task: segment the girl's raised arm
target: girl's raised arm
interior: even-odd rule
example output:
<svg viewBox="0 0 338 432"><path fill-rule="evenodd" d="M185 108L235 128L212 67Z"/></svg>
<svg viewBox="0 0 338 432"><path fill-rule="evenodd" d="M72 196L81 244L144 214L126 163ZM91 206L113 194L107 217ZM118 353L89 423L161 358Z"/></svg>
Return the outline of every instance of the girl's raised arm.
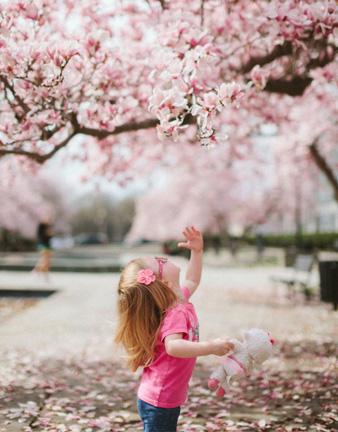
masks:
<svg viewBox="0 0 338 432"><path fill-rule="evenodd" d="M193 226L184 228L183 234L187 241L178 243L178 246L186 248L190 250L191 254L186 275L186 279L184 283L184 286L189 289L190 295L196 290L200 282L202 270L203 248L203 237L200 231Z"/></svg>

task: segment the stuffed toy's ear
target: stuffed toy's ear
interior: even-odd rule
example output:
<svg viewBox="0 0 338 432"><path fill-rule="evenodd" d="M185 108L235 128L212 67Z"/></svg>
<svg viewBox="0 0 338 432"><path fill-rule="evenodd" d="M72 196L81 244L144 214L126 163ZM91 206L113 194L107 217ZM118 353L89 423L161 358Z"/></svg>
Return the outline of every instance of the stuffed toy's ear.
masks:
<svg viewBox="0 0 338 432"><path fill-rule="evenodd" d="M268 331L267 333L269 337L271 344L274 345L276 344L276 339L272 337L271 333Z"/></svg>

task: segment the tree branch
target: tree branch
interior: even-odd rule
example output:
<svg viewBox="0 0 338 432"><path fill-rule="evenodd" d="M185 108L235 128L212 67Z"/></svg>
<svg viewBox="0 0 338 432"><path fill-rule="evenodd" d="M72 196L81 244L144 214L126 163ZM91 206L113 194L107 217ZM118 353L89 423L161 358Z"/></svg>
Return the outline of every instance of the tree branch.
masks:
<svg viewBox="0 0 338 432"><path fill-rule="evenodd" d="M91 128L83 126L78 125L76 129L77 133L91 136L95 137L99 139L103 139L107 137L112 135L116 135L127 132L131 132L139 130L154 128L160 123L158 119L149 119L144 121L136 122L129 122L115 128L114 130L110 131L99 129Z"/></svg>
<svg viewBox="0 0 338 432"><path fill-rule="evenodd" d="M264 90L268 92L273 92L283 94L287 94L291 96L301 96L314 79L305 74L303 75L296 75L289 79L269 79ZM269 53L264 56L257 57L253 57L238 71L245 74L250 72L255 65L263 66L283 56L293 54L293 47L291 43L287 41L282 45L278 45ZM322 67L334 60L337 48L331 44L322 44L321 46L323 55L310 60L305 66L307 72L318 67ZM328 46L332 48L331 53L327 50Z"/></svg>
<svg viewBox="0 0 338 432"><path fill-rule="evenodd" d="M201 0L200 13L201 18L200 23L202 29L204 25L204 17L205 11L204 6L205 0Z"/></svg>
<svg viewBox="0 0 338 432"><path fill-rule="evenodd" d="M117 127L113 130L109 131L82 126L79 124L75 113L70 113L69 119L73 128L73 132L62 142L54 147L50 152L43 154L13 148L9 149L6 149L4 144L0 141L0 157L10 154L21 155L28 157L39 163L43 163L54 155L59 150L67 145L68 143L75 135L82 134L94 137L100 140L113 135L129 132L154 128L160 123L158 119L150 119L138 122L129 122ZM187 114L183 122L183 125L195 124L196 120L191 114ZM15 142L11 143L15 145Z"/></svg>
<svg viewBox="0 0 338 432"><path fill-rule="evenodd" d="M35 152L27 151L20 149L12 149L0 148L0 158L4 156L9 154L26 156L40 164L44 163L45 161L49 159L62 148L66 146L71 139L77 134L74 130L73 132L60 143L53 148L50 152L44 154L40 154Z"/></svg>
<svg viewBox="0 0 338 432"><path fill-rule="evenodd" d="M160 2L161 7L163 10L168 8L167 3L166 5L166 0L158 0L159 4ZM146 1L151 8L151 5L150 0L146 0Z"/></svg>
<svg viewBox="0 0 338 432"><path fill-rule="evenodd" d="M265 91L283 94L287 94L291 96L301 96L304 92L306 88L310 85L313 80L311 77L307 77L294 76L291 80L275 79L269 79L264 89Z"/></svg>
<svg viewBox="0 0 338 432"><path fill-rule="evenodd" d="M271 52L263 56L252 57L244 66L242 66L238 72L245 74L251 71L256 65L263 66L270 63L276 59L286 55L291 55L293 51L293 47L291 43L287 41L280 45L276 45Z"/></svg>
<svg viewBox="0 0 338 432"><path fill-rule="evenodd" d="M82 134L94 137L99 139L103 139L109 136L127 132L148 129L156 127L159 123L159 119L150 119L139 122L129 122L117 127L112 131L103 130L82 126L79 124L75 113L70 114L70 120L73 127L73 132L64 140L53 148L50 152L43 154L38 153L15 148L5 148L3 143L0 143L3 147L0 147L0 157L11 154L22 155L30 158L39 163L43 163L51 157L62 148L66 146L73 137L78 134ZM192 121L188 119L186 124L190 122Z"/></svg>

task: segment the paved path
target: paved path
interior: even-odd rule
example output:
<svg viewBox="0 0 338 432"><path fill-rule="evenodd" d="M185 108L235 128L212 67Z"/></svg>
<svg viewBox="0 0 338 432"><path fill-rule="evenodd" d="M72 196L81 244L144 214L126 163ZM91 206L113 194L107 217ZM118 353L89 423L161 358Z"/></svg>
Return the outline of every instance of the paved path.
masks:
<svg viewBox="0 0 338 432"><path fill-rule="evenodd" d="M0 272L0 288L40 288L44 287L59 290L56 294L42 300L30 308L2 323L0 329L0 353L16 348L31 351L42 356L62 357L87 354L99 358L112 358L118 354L112 341L116 320L116 287L118 280L118 274L99 274L53 273L49 285L38 283L30 274L7 272ZM202 283L193 300L199 315L202 339L217 337L222 335L239 336L241 330L252 326L268 328L278 340L291 340L324 338L333 336L338 317L330 309L330 305L321 305L310 306L300 303L296 305L276 295L276 291L269 282L269 276L284 270L270 267L257 267L252 269L211 267L207 265L204 270ZM182 267L182 275L187 262L181 258L174 258ZM126 255L123 260L127 261L130 257Z"/></svg>

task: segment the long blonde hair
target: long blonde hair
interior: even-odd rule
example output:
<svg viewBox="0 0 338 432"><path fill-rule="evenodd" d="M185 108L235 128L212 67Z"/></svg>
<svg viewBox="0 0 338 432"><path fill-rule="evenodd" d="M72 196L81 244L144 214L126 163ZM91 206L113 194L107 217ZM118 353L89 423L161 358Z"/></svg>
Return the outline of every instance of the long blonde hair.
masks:
<svg viewBox="0 0 338 432"><path fill-rule="evenodd" d="M157 335L161 323L166 310L177 301L177 297L173 290L163 281L160 280L157 276L155 281L147 285L137 282L137 275L138 271L146 267L144 262L140 259L134 259L124 269L121 274L118 289L118 307L119 321L115 338L115 342L123 344L128 356L128 364L133 372L140 366L148 365L153 359Z"/></svg>

